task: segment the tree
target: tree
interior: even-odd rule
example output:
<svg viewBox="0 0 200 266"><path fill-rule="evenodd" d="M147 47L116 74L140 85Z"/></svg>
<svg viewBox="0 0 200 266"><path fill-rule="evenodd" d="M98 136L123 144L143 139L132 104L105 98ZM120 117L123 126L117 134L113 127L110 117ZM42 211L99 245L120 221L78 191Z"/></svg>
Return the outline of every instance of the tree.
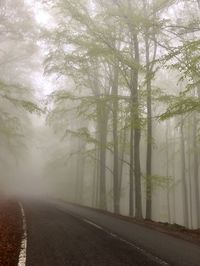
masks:
<svg viewBox="0 0 200 266"><path fill-rule="evenodd" d="M19 164L20 159L24 158L28 148L27 137L31 135L30 113L41 113L41 109L34 99L32 84L27 77L34 68L33 55L37 50L37 49L31 40L35 33L32 13L21 0L15 1L15 2L7 0L8 1L1 1L0 10L0 16L1 26L0 30L1 34L0 40L1 44L0 61L0 72L1 76L0 81L0 97L1 105L0 116L1 124L0 128L1 148L1 153L8 153L14 160L14 164ZM27 65L28 61L30 66L28 69ZM8 158L8 162L12 162L12 160Z"/></svg>

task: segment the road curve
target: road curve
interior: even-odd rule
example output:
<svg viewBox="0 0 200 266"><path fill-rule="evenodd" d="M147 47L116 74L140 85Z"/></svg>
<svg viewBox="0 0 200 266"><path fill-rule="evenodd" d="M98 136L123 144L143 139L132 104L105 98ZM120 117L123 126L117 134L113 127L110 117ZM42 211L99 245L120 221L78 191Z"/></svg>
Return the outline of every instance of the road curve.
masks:
<svg viewBox="0 0 200 266"><path fill-rule="evenodd" d="M137 225L97 211L75 205L62 203L53 203L29 202L24 205L27 222L28 243L27 250L27 261L26 266L108 266L153 266L161 265L200 266L200 248L186 241L181 240L142 226Z"/></svg>

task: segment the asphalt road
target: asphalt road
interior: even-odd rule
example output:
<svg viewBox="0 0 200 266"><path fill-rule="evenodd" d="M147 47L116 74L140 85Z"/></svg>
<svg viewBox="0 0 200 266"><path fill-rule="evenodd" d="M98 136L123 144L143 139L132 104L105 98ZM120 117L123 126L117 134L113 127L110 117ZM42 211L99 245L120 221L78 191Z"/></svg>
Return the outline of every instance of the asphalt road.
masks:
<svg viewBox="0 0 200 266"><path fill-rule="evenodd" d="M27 222L27 231L28 235L27 244L27 261L26 266L108 266L152 266L161 265L200 266L200 247L188 242L142 226L134 224L112 216L93 210L70 204L60 203L52 203L30 202L24 205Z"/></svg>

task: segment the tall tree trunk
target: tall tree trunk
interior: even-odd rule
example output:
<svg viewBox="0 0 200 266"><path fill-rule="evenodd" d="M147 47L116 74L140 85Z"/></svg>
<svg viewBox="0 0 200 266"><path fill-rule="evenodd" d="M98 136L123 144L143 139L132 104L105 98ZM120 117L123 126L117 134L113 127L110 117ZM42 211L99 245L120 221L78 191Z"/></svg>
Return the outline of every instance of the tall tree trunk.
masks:
<svg viewBox="0 0 200 266"><path fill-rule="evenodd" d="M125 155L126 141L127 136L126 131L126 126L124 130L123 129L123 134L122 134L120 139L121 139L120 143L121 141L120 157L119 175L119 181L118 190L118 194L121 200L121 192L122 186L123 174L124 158Z"/></svg>
<svg viewBox="0 0 200 266"><path fill-rule="evenodd" d="M130 137L130 160L129 177L129 215L132 216L134 215L134 130L133 115L134 117L133 110L133 106L131 106L131 120Z"/></svg>
<svg viewBox="0 0 200 266"><path fill-rule="evenodd" d="M134 34L133 37L134 50L136 66L134 70L132 72L132 78L131 82L132 86L131 85L132 99L133 120L134 122L134 162L135 184L135 217L139 219L143 218L142 217L142 207L141 186L141 176L140 155L140 149L141 129L140 120L139 109L139 105L138 84L138 79L139 71L138 69L140 60L139 55L139 47L138 38L137 34Z"/></svg>
<svg viewBox="0 0 200 266"><path fill-rule="evenodd" d="M95 161L95 163L93 171L93 177L92 192L92 204L91 204L93 208L97 207L96 204L97 190L96 191L97 183L97 161Z"/></svg>
<svg viewBox="0 0 200 266"><path fill-rule="evenodd" d="M113 111L112 109L113 117L113 143L114 147L113 166L113 199L114 211L115 213L119 213L120 211L120 203L119 184L119 149L118 130L118 111L119 107L118 100L118 85L119 67L117 62L116 65L114 67L114 73L112 90L113 102Z"/></svg>
<svg viewBox="0 0 200 266"><path fill-rule="evenodd" d="M169 172L169 130L170 124L168 120L166 123L166 168L167 184L167 200L168 216L168 222L171 223L171 217L170 200L170 189Z"/></svg>
<svg viewBox="0 0 200 266"><path fill-rule="evenodd" d="M152 174L152 98L151 78L150 61L149 41L148 32L148 28L145 35L146 58L146 78L147 98L147 145L146 166L146 219L151 219L152 217L152 182L151 178Z"/></svg>
<svg viewBox="0 0 200 266"><path fill-rule="evenodd" d="M85 158L83 154L85 150L85 144L80 140L79 139L78 150L79 152L77 162L77 168L76 185L76 203L83 203L83 194L84 178L85 160Z"/></svg>
<svg viewBox="0 0 200 266"><path fill-rule="evenodd" d="M184 129L184 125L183 120L182 118L181 125L181 129L180 127L181 133L181 168L182 180L182 184L183 194L182 192L183 198L183 208L184 220L184 224L187 228L189 226L189 222L188 217L189 219L188 210L188 198L187 187L186 172L186 168L185 151L185 144Z"/></svg>
<svg viewBox="0 0 200 266"><path fill-rule="evenodd" d="M152 219L152 149L153 136L152 127L152 88L153 68L154 68L157 51L156 33L156 29L154 29L154 25L150 34L150 29L148 25L146 23L145 32L145 37L146 67L146 78L147 100L147 143L146 166L146 219ZM149 13L151 10L150 6L150 2L147 0L143 0L144 6L144 10L145 16L152 20L156 19L156 12L153 7L153 13L151 12ZM153 57L151 61L150 54L151 45L150 43L150 39L153 39L154 44L154 48Z"/></svg>
<svg viewBox="0 0 200 266"><path fill-rule="evenodd" d="M93 183L92 200L92 207L98 207L98 196L99 192L98 194L99 189L97 188L99 188L98 184L99 178L99 150L97 145L96 144L95 153L96 153L95 155L94 168L93 179Z"/></svg>
<svg viewBox="0 0 200 266"><path fill-rule="evenodd" d="M173 139L174 137L173 152L172 168L173 180L173 223L176 223L176 132L174 129Z"/></svg>
<svg viewBox="0 0 200 266"><path fill-rule="evenodd" d="M200 227L200 204L199 187L199 168L198 164L199 158L198 148L197 133L197 120L196 113L194 113L193 120L193 152L194 170L194 177L195 195L195 203L196 207L197 221L197 226Z"/></svg>
<svg viewBox="0 0 200 266"><path fill-rule="evenodd" d="M187 131L188 135L187 137L188 139L187 143L188 145L187 144L188 148L187 146L188 154L188 172L189 188L189 206L190 224L191 228L193 228L193 212L192 207L193 209L192 194L192 182L191 178L192 174L191 167L191 144L190 146L191 140L191 132L190 119L188 119L188 133Z"/></svg>
<svg viewBox="0 0 200 266"><path fill-rule="evenodd" d="M99 176L100 180L99 185L99 207L102 209L107 209L106 190L106 154L107 148L106 150L107 140L107 133L108 121L107 104L104 99L103 99L99 97L98 104L97 103L98 108L97 112L98 118L98 128L99 136L100 154L100 158Z"/></svg>

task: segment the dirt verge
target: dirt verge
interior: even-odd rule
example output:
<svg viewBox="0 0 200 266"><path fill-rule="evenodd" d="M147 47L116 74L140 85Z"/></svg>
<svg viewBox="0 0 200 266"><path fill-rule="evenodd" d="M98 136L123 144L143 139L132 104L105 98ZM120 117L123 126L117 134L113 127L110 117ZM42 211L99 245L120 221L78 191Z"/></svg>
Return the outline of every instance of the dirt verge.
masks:
<svg viewBox="0 0 200 266"><path fill-rule="evenodd" d="M18 260L20 251L22 232L23 232L22 227L22 220L20 207L16 201L10 200L1 199L0 202L0 265L3 266L13 266L18 265Z"/></svg>

